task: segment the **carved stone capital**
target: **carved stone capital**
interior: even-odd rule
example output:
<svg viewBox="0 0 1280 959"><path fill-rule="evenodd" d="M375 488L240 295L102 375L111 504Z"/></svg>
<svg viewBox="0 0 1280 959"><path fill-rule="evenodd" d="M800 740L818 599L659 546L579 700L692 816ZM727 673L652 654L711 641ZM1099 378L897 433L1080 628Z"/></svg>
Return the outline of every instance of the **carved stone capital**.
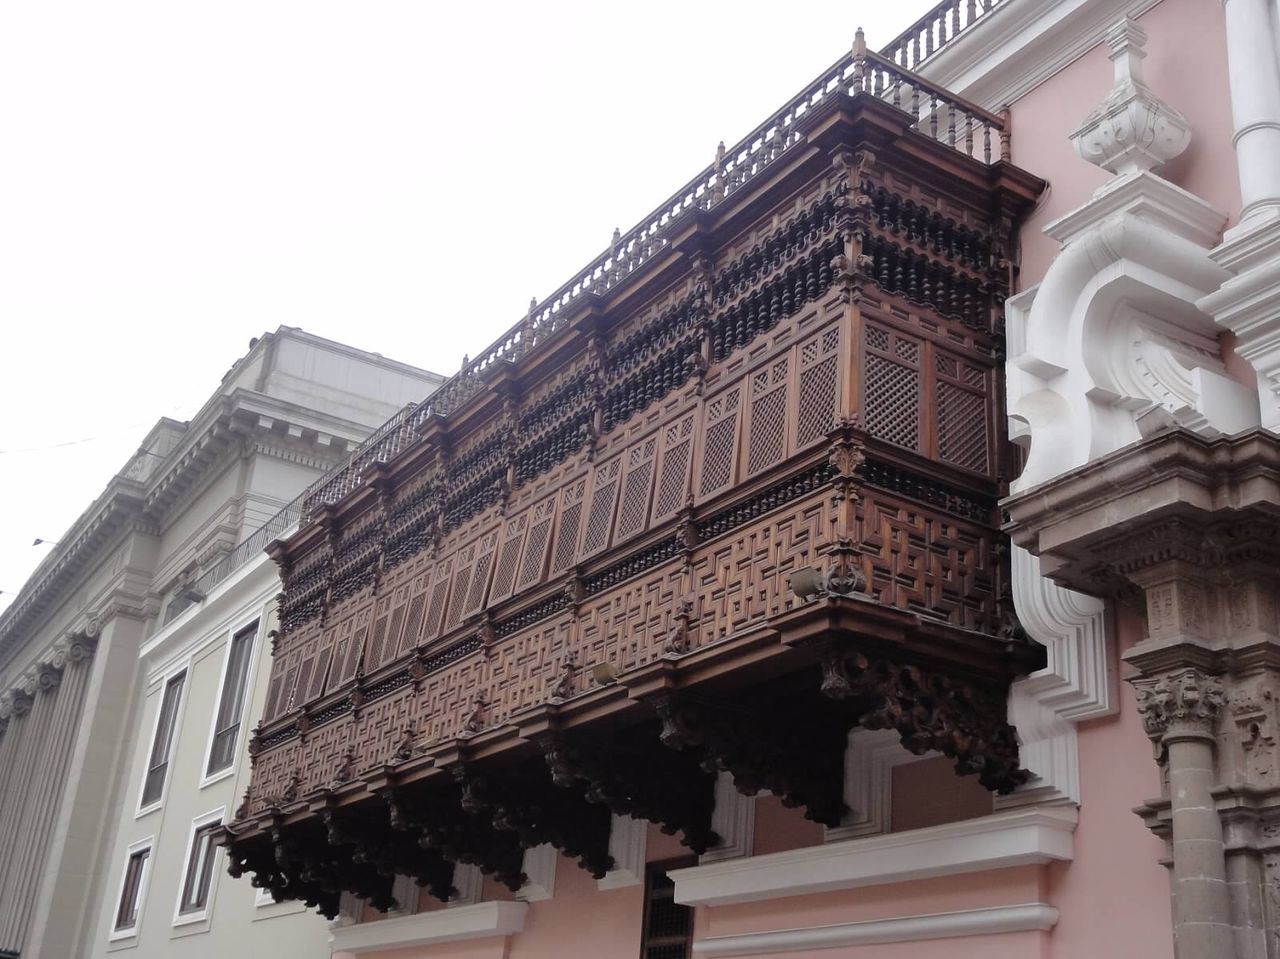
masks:
<svg viewBox="0 0 1280 959"><path fill-rule="evenodd" d="M1181 735L1190 734L1208 737L1213 735L1222 709L1226 702L1226 695L1222 681L1195 668L1187 668L1160 676L1131 680L1137 695L1138 710L1148 736L1154 740L1159 740L1172 733Z"/></svg>

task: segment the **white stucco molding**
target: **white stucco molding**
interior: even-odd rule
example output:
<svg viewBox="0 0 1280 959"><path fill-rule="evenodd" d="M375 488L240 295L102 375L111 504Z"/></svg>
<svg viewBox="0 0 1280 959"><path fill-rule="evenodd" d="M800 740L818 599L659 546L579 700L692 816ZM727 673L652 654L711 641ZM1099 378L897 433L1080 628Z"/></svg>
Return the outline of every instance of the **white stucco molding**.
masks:
<svg viewBox="0 0 1280 959"><path fill-rule="evenodd" d="M489 937L506 936L520 932L523 928L528 907L525 902L482 902L462 907L333 928L330 937L332 951L358 955L386 949L429 946L442 943Z"/></svg>
<svg viewBox="0 0 1280 959"><path fill-rule="evenodd" d="M673 870L676 901L688 905L717 906L829 891L887 884L1073 859L1072 841L1077 819L1076 809L1067 805L1021 809L954 823Z"/></svg>
<svg viewBox="0 0 1280 959"><path fill-rule="evenodd" d="M1236 337L1235 351L1252 365L1256 373L1262 425L1280 432L1280 219L1266 219L1251 225L1252 229L1234 236L1212 252L1214 261L1236 274L1226 281L1219 290L1200 299L1197 306L1213 316L1218 325L1234 333Z"/></svg>
<svg viewBox="0 0 1280 959"><path fill-rule="evenodd" d="M1020 621L1030 636L1047 648L1047 666L1012 685L1009 701L1009 718L1019 734L1021 763L1035 774L1032 780L1008 796L995 797L995 809L1009 809L1029 803L1059 800L1080 801L1079 770L1076 723L1116 712L1116 682L1110 649L1110 624L1103 602L1061 587L1041 575L1039 559L1016 545L1011 558L1014 602Z"/></svg>
<svg viewBox="0 0 1280 959"><path fill-rule="evenodd" d="M1160 99L1144 82L1142 68L1147 34L1135 21L1127 17L1112 25L1106 34L1106 41L1111 49L1110 58L1114 65L1114 86L1105 100L1091 112L1070 137L1082 158L1111 172L1122 174L1151 169L1182 153L1190 142L1190 127L1185 117Z"/></svg>
<svg viewBox="0 0 1280 959"><path fill-rule="evenodd" d="M732 773L719 771L714 788L714 807L711 819L711 829L720 836L720 843L700 856L700 862L713 862L752 855L754 846L755 797L741 794L734 784Z"/></svg>
<svg viewBox="0 0 1280 959"><path fill-rule="evenodd" d="M644 878L646 861L647 821L624 815L612 814L608 850L614 861L614 866L596 884L601 891L642 884Z"/></svg>
<svg viewBox="0 0 1280 959"><path fill-rule="evenodd" d="M918 756L901 746L901 735L895 730L869 730L857 727L849 732L844 758L844 776L843 799L849 810L840 826L824 828L824 840L830 842L889 832L891 826L892 788L892 771L897 766L940 755L933 751Z"/></svg>
<svg viewBox="0 0 1280 959"><path fill-rule="evenodd" d="M554 896L557 861L559 856L558 850L552 844L546 843L524 850L522 869L526 876L526 882L515 894L516 898L526 902L550 900Z"/></svg>
<svg viewBox="0 0 1280 959"><path fill-rule="evenodd" d="M1035 902L941 913L868 920L830 925L704 938L693 942L693 953L698 956L717 957L771 955L831 948L907 942L1031 931L1048 931L1058 922L1058 910L1044 902Z"/></svg>
<svg viewBox="0 0 1280 959"><path fill-rule="evenodd" d="M1125 17L1138 17L1157 4L1160 0L1041 0L1035 3L1010 3L1001 5L930 58L919 68L921 73L934 82L991 110L1010 104L1065 68L1098 44L1108 26Z"/></svg>
<svg viewBox="0 0 1280 959"><path fill-rule="evenodd" d="M1154 408L1164 408L1177 423L1209 435L1233 433L1258 425L1257 393L1229 377L1218 355L1218 326L1196 306L1197 300L1218 288L1229 274L1208 256L1225 218L1195 196L1145 170L1115 179L1083 206L1047 227L1045 232L1065 245L1038 287L1010 298L1007 305L1009 410L1015 433L1031 441L1026 467L1012 487L1016 493L1141 439L1137 417Z"/></svg>

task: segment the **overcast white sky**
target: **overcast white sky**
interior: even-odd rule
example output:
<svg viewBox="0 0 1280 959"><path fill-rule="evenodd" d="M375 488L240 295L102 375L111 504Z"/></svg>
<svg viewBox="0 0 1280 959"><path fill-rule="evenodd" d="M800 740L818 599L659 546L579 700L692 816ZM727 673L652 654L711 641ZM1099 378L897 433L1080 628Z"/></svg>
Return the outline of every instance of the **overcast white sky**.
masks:
<svg viewBox="0 0 1280 959"><path fill-rule="evenodd" d="M158 416L191 417L254 335L288 324L448 375L519 319L532 296L544 297L606 246L614 226L627 228L712 159L717 140L736 141L844 51L859 24L879 49L931 6L932 0L856 3L825 0L610 3L240 2L11 0L0 8L0 550L1 610L49 548L31 546L33 538L57 539L120 468Z"/></svg>

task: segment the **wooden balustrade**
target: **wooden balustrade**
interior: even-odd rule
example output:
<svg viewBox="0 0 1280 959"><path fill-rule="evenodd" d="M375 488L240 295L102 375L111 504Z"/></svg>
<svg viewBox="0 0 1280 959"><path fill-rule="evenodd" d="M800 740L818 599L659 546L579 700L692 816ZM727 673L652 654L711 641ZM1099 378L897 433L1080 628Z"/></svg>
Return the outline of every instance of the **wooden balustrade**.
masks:
<svg viewBox="0 0 1280 959"><path fill-rule="evenodd" d="M904 31L888 45L879 54L902 68L917 70L921 64L957 37L985 19L1008 0L943 0Z"/></svg>
<svg viewBox="0 0 1280 959"><path fill-rule="evenodd" d="M616 231L608 248L546 299L532 302L525 317L473 360L465 360L461 369L415 410L404 411L380 429L331 474L314 484L304 499L303 519L310 517L318 506L336 502L357 487L364 470L397 454L412 442L417 429L431 414L448 414L483 390L488 371L550 340L564 329L573 304L586 294L603 295L630 277L668 246L670 228L689 210L709 211L743 188L804 138L798 127L805 115L834 94L871 94L912 115L914 130L984 163L1010 160L1010 136L1008 114L996 115L929 82L904 66L921 60L904 52L915 48L909 44L878 54L867 49L862 31L858 29L852 49L730 149L720 143L712 163L627 232ZM962 18L958 12L966 0L955 0L938 8L917 24L917 32L931 30L947 39L995 6L997 0L985 0ZM958 23L947 34L938 24L944 22Z"/></svg>
<svg viewBox="0 0 1280 959"><path fill-rule="evenodd" d="M1044 184L998 159L1007 124L857 45L839 62L635 230L616 234L607 253L457 374L431 401L403 411L311 496L312 518L273 551L285 580L264 721L252 739L252 786L229 831L232 870L255 872L257 883L331 912L338 887L384 903L390 887L378 876L409 872L433 883L444 861L467 861L518 887L520 847L549 842L596 874L610 867L602 808L654 820L698 852L710 844L710 767L730 769L740 790L768 789L819 823L841 819L841 751L851 725L896 726L909 749L942 751L992 789L1007 791L1026 779L1004 711L1009 681L1041 661L1012 620L996 504L1007 454L1001 401L1002 307L1014 279L1008 251L1015 223ZM590 748L602 728L624 746L616 756Z"/></svg>

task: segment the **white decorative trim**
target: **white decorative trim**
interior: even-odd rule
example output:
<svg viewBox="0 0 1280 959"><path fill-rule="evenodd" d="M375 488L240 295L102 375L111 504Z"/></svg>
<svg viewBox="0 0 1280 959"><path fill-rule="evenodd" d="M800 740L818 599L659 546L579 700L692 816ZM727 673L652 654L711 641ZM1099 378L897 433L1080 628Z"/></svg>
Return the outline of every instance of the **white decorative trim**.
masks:
<svg viewBox="0 0 1280 959"><path fill-rule="evenodd" d="M150 724L148 737L141 750L142 760L134 818L139 819L161 808L164 804L172 777L176 746L181 738L186 701L191 689L194 658L193 654L184 657L161 677L157 693L155 713ZM159 797L145 806L143 802L150 763L163 707L165 692L170 681L183 675L182 687L178 695L174 725L170 735L168 766L166 770Z"/></svg>
<svg viewBox="0 0 1280 959"><path fill-rule="evenodd" d="M447 904L448 909L475 904L481 901L484 875L480 868L474 865L458 863L454 867L452 881L455 894Z"/></svg>
<svg viewBox="0 0 1280 959"><path fill-rule="evenodd" d="M201 767L201 778L198 788L203 789L233 774L245 739L248 714L251 706L253 680L261 642L264 638L266 617L261 614L261 609L255 604L252 608L240 613L229 630L224 631L225 639L218 684L210 715L203 760ZM244 692L242 696L238 730L230 764L210 774L208 768L213 749L219 710L223 697L234 639L238 633L256 622L257 626L249 646L249 659L244 678Z"/></svg>
<svg viewBox="0 0 1280 959"><path fill-rule="evenodd" d="M362 920L364 908L364 901L353 893L348 891L344 891L340 893L338 914L331 923L331 929L345 928L359 924Z"/></svg>
<svg viewBox="0 0 1280 959"><path fill-rule="evenodd" d="M526 849L523 859L523 870L527 878L526 882L515 894L515 898L525 902L549 900L554 897L556 867L559 854L554 846L548 843Z"/></svg>
<svg viewBox="0 0 1280 959"><path fill-rule="evenodd" d="M1280 220L1272 219L1264 222L1222 244L1211 253L1214 261L1238 273L1216 291L1201 299L1197 305L1213 316L1216 324L1236 334L1235 352L1252 365L1256 373L1262 425L1280 432L1280 252Z"/></svg>
<svg viewBox="0 0 1280 959"><path fill-rule="evenodd" d="M1012 488L1018 493L1142 438L1137 416L1156 407L1164 410L1176 421L1207 434L1231 434L1258 424L1257 395L1228 376L1217 354L1218 327L1196 307L1196 300L1218 287L1229 274L1210 259L1207 245L1225 218L1195 196L1147 171L1116 178L1082 207L1050 225L1044 232L1066 244L1037 289L1010 298L1006 307L1011 346L1008 367L1009 414L1031 438L1026 467Z"/></svg>
<svg viewBox="0 0 1280 959"><path fill-rule="evenodd" d="M222 822L225 814L225 805L194 818L189 828L186 846L181 861L182 865L179 878L172 923L176 927L207 921L217 889L219 875L222 871L219 861L221 850L220 845L212 844L209 849L209 854L214 860L209 887L204 907L185 914L181 912L182 898L188 878L188 872L193 866L191 859L194 841L199 830L205 826ZM195 863L194 867L198 872L201 863Z"/></svg>
<svg viewBox="0 0 1280 959"><path fill-rule="evenodd" d="M389 915L412 915L417 913L420 896L420 888L414 878L408 875L398 874L394 877L391 894L396 901L396 908L389 911Z"/></svg>
<svg viewBox="0 0 1280 959"><path fill-rule="evenodd" d="M134 842L126 847L113 907L110 912L108 941L113 942L135 938L142 921L146 902L151 871L155 856L155 836L151 835ZM123 928L115 928L115 918L119 913L130 861L135 853L147 850L147 857L143 864L136 899L137 905L134 924Z"/></svg>
<svg viewBox="0 0 1280 959"><path fill-rule="evenodd" d="M718 906L835 890L882 885L1010 867L1071 860L1077 813L1072 806L1027 808L949 824L680 869L671 871L676 901L687 905Z"/></svg>
<svg viewBox="0 0 1280 959"><path fill-rule="evenodd" d="M614 861L614 867L596 882L601 891L643 884L646 861L647 821L623 815L612 814L608 850Z"/></svg>
<svg viewBox="0 0 1280 959"><path fill-rule="evenodd" d="M868 730L857 727L849 732L844 759L844 784L843 799L849 810L841 826L824 828L824 840L830 842L889 832L891 826L892 790L892 770L897 766L940 755L932 752L917 756L902 746L897 730Z"/></svg>
<svg viewBox="0 0 1280 959"><path fill-rule="evenodd" d="M354 925L332 928L330 939L332 952L345 952L357 955L384 949L427 946L442 943L497 936L508 936L523 930L528 905L522 902L486 902L450 910L442 910Z"/></svg>
<svg viewBox="0 0 1280 959"><path fill-rule="evenodd" d="M1115 84L1106 98L1070 136L1080 157L1112 173L1121 174L1152 169L1181 154L1190 142L1190 127L1185 117L1158 97L1145 83L1142 70L1147 34L1134 20L1126 17L1111 26L1105 34L1114 68Z"/></svg>
<svg viewBox="0 0 1280 959"><path fill-rule="evenodd" d="M698 956L719 957L779 954L840 947L907 942L1031 931L1047 931L1055 926L1059 917L1058 910L1045 903L1037 902L934 914L870 920L831 925L706 938L693 942L693 953Z"/></svg>
<svg viewBox="0 0 1280 959"><path fill-rule="evenodd" d="M999 6L922 65L919 72L936 83L989 109L998 109L1019 99L1099 44L1107 27L1123 17L1137 17L1154 7L1160 0L1042 0L1036 3L1010 3Z"/></svg>
<svg viewBox="0 0 1280 959"><path fill-rule="evenodd" d="M720 843L700 856L700 862L712 862L752 855L754 846L755 798L744 795L738 791L729 772L720 771L714 787L714 807L711 819L711 828L720 838Z"/></svg>
<svg viewBox="0 0 1280 959"><path fill-rule="evenodd" d="M1081 800L1076 722L1113 714L1118 707L1115 676L1110 653L1110 622L1102 601L1062 588L1041 574L1039 559L1016 545L1011 555L1013 598L1019 620L1030 636L1047 648L1046 667L1011 685L1008 709L1009 718L1019 734L1021 763L1036 776L1009 796L994 797L997 811L1031 803L1064 799L1077 803Z"/></svg>

